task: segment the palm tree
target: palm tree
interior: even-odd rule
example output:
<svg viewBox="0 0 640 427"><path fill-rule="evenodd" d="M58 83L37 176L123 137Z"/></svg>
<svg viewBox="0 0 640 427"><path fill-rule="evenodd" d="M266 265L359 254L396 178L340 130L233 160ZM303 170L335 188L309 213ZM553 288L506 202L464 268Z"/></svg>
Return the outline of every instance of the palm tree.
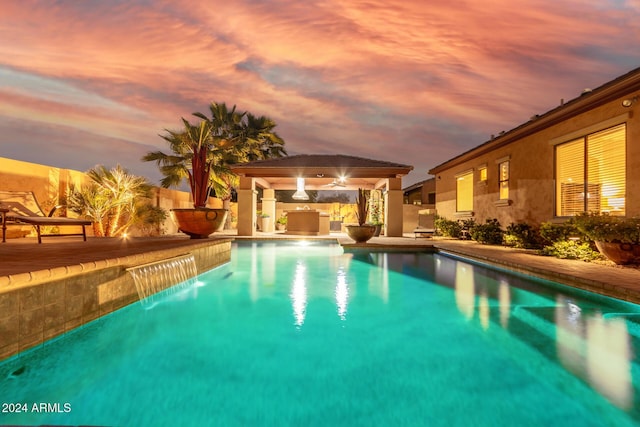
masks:
<svg viewBox="0 0 640 427"><path fill-rule="evenodd" d="M231 198L231 188L237 184L237 176L230 171L229 166L234 164L288 155L284 147L285 141L273 130L277 125L273 120L265 116L257 117L248 112L237 112L235 104L230 110L225 103L218 103L212 102L209 107L211 118L200 112L194 113L195 116L210 123L213 130L214 138L219 138L227 142L214 151L214 156L218 159L212 175L214 192L224 201Z"/></svg>
<svg viewBox="0 0 640 427"><path fill-rule="evenodd" d="M274 130L277 125L273 120L265 116L255 117L251 113L247 113L246 119L246 124L244 129L248 151L247 156L245 161L253 161L286 156L287 154L284 148L284 141Z"/></svg>
<svg viewBox="0 0 640 427"><path fill-rule="evenodd" d="M195 207L205 207L208 198L212 191L223 201L224 207L228 209L232 187L237 185L237 176L231 172L230 165L238 163L287 155L284 149L284 141L274 132L275 122L265 116L257 117L247 112L238 112L235 105L230 108L224 103L212 102L209 106L209 116L199 112L192 114L201 120L197 125L193 125L183 118L183 129L176 131L167 130L167 135L161 135L169 144L169 148L172 154L166 154L160 151L151 152L144 156L141 160L157 162L164 177L160 182L163 187L177 186L186 178L189 182Z"/></svg>
<svg viewBox="0 0 640 427"><path fill-rule="evenodd" d="M105 166L99 165L87 172L87 176L91 179L90 183L78 189L72 189L70 197L69 204L72 210L92 220L94 224L94 235L99 236L117 236L123 234L136 221L141 199L148 197L151 187L146 178L130 174L119 165L109 170Z"/></svg>
<svg viewBox="0 0 640 427"><path fill-rule="evenodd" d="M228 167L233 164L284 156L288 155L284 147L285 142L274 130L276 122L265 116L257 117L248 112L237 112L235 104L230 110L225 103L218 103L212 102L209 106L210 117L198 112L193 115L209 122L214 130L214 138L219 138L227 142L213 152L217 160L212 172L212 187L217 197L223 201L223 207L229 209L233 186L237 188L238 178ZM230 226L231 217L228 217L226 226Z"/></svg>
<svg viewBox="0 0 640 427"><path fill-rule="evenodd" d="M211 188L210 178L216 163L214 152L217 144L221 143L213 138L211 124L207 121L202 121L197 125L193 125L182 117L183 129L178 131L166 130L167 135L161 135L169 144L171 155L158 151L150 152L143 157L142 161L155 161L159 166L164 177L161 181L162 187L167 188L180 185L183 180L188 180L195 208L201 208L206 207Z"/></svg>
<svg viewBox="0 0 640 427"><path fill-rule="evenodd" d="M69 209L92 221L92 225L94 236L101 237L105 237L105 228L103 222L109 211L113 206L106 192L94 183L77 188L75 186L70 188L69 196L67 201Z"/></svg>

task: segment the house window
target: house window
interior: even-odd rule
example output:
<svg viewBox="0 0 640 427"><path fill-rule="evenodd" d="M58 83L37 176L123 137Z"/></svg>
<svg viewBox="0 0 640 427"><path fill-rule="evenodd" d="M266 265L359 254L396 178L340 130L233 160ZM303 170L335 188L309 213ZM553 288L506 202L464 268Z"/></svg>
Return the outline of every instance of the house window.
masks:
<svg viewBox="0 0 640 427"><path fill-rule="evenodd" d="M507 200L509 197L509 161L504 161L499 163L498 167L499 173L499 200Z"/></svg>
<svg viewBox="0 0 640 427"><path fill-rule="evenodd" d="M428 195L427 203L430 204L435 204L436 202L436 193L434 192L429 192Z"/></svg>
<svg viewBox="0 0 640 427"><path fill-rule="evenodd" d="M484 182L488 181L487 180L487 167L485 164L484 166L480 166L478 169L479 175L479 181Z"/></svg>
<svg viewBox="0 0 640 427"><path fill-rule="evenodd" d="M460 212L473 211L473 172L472 170L456 176L456 211Z"/></svg>
<svg viewBox="0 0 640 427"><path fill-rule="evenodd" d="M571 216L583 212L606 212L616 215L625 215L626 187L626 125L622 124L556 146L555 166L556 174L556 216Z"/></svg>

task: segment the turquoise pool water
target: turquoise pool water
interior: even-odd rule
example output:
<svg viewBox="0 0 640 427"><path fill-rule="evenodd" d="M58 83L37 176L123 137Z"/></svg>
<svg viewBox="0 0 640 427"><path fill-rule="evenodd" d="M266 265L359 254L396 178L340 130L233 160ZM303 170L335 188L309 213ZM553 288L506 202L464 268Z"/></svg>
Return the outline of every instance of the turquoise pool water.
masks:
<svg viewBox="0 0 640 427"><path fill-rule="evenodd" d="M242 242L234 244L231 262L200 276L199 282L157 299L150 310L137 303L0 365L0 424L29 425L194 426L617 426L640 425L638 353L640 307L438 254L345 254L338 245L318 242L286 241L282 242Z"/></svg>

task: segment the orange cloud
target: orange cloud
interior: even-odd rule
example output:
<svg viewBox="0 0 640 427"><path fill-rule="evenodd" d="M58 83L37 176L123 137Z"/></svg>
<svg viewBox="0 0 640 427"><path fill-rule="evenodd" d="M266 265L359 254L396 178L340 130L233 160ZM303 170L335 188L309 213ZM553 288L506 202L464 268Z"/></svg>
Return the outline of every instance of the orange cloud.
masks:
<svg viewBox="0 0 640 427"><path fill-rule="evenodd" d="M237 104L240 109L273 117L291 152L318 152L329 149L349 154L360 154L363 148L398 162L422 162L415 167L424 170L447 159L413 156L429 144L449 147L438 151L442 156L485 142L480 136L506 130L579 94L584 87L595 87L637 66L640 54L634 45L639 33L640 4L636 1L587 3L580 1L524 0L516 4L497 0L479 2L372 0L301 2L296 0L209 2L190 0L34 3L0 0L0 109L0 117L22 118L67 126L107 138L163 146L158 134L179 124L179 117L206 110L211 101ZM407 159L402 151L388 153L389 144L406 147Z"/></svg>

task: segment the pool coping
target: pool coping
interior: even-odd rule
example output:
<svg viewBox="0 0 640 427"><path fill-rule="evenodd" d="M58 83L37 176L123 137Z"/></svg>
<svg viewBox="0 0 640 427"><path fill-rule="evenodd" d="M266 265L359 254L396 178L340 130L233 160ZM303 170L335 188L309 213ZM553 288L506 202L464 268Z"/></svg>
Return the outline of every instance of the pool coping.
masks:
<svg viewBox="0 0 640 427"><path fill-rule="evenodd" d="M640 273L638 269L595 264L582 261L561 259L539 255L532 250L485 246L475 242L468 242L443 240L434 243L434 247L441 252L459 256L506 269L606 296L640 305Z"/></svg>

